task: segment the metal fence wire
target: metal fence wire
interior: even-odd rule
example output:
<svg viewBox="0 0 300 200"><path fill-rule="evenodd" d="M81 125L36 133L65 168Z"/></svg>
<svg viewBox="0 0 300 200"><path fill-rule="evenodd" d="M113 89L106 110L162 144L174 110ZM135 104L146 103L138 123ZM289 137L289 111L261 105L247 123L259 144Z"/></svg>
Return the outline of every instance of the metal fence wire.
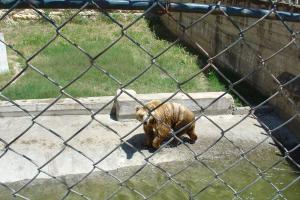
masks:
<svg viewBox="0 0 300 200"><path fill-rule="evenodd" d="M284 0L281 2L287 3L292 5L297 4L299 4L299 1L297 0Z"/></svg>
<svg viewBox="0 0 300 200"><path fill-rule="evenodd" d="M150 199L163 189L171 181L192 199L209 188L218 181L229 190L236 199L243 199L240 195L261 179L277 192L271 199L287 199L283 192L300 181L300 174L293 180L279 188L276 184L266 178L265 173L285 160L289 160L299 171L300 165L291 155L300 150L300 143L289 149L272 134L299 116L299 109L296 102L285 91L287 86L297 80L300 74L287 82L281 83L271 71L264 67L268 60L277 55L285 49L292 45L299 45L296 40L299 36L299 31L293 30L286 21L300 21L299 14L279 11L276 6L279 1L268 1L271 7L267 10L251 9L235 9L225 5L220 1L213 5L197 4L180 4L168 1L155 0L151 1L128 1L124 0L108 1L100 0L67 1L0 0L0 7L6 11L0 18L0 22L16 9L30 8L34 11L46 22L56 30L56 35L28 58L13 45L1 40L3 44L25 61L26 66L0 89L1 99L9 102L31 117L32 123L16 137L9 142L0 137L1 146L0 161L9 152L16 154L34 165L38 173L31 179L25 182L21 187L16 189L11 185L0 181L1 186L11 193L11 199L31 199L21 194L40 174L45 174L64 185L66 189L65 194L61 199L68 199L70 195L75 195L79 199L91 199L74 188L82 182L95 171L100 170L118 182L119 187L105 199L112 199L123 188L128 189L143 199ZM211 121L220 130L220 138L227 140L240 151L240 158L220 172L214 170L214 166L209 166L201 159L201 155L217 145L220 140L217 140L201 153L193 151L187 143L176 136L177 132L172 130L171 134L181 142L189 150L195 161L202 165L214 175L214 179L196 193L192 193L189 188L173 177L175 176L150 160L171 142L172 138L165 143L150 156L146 156L134 146L126 141L125 137L129 135L144 124L141 123L123 137L113 128L94 117L123 94L126 94L143 106L143 102L125 90L151 68L156 68L173 80L177 86L177 90L167 99L163 103L167 102L180 92L184 94L197 105L200 114L196 116L195 121L203 117ZM244 36L248 30L267 18L277 18L290 34L290 40L287 44L267 58L259 57L261 69L270 75L278 85L277 90L265 100L259 104L254 106L249 103L234 87L250 76L252 72L235 82L231 82L215 63L216 59L225 52L231 49L237 42L247 40ZM224 15L237 30L238 39L216 55L210 56L207 60L207 65L196 74L190 74L190 78L182 82L179 81L155 61L176 44L180 42L183 37L190 37L185 33L208 16L214 14ZM120 28L122 35L114 41L96 56L91 55L74 41L62 34L61 30L74 18L81 12L92 8L106 16L113 23ZM81 74L65 85L61 85L30 62L58 38L61 38L87 56L91 64ZM34 70L42 77L56 87L60 94L57 98L38 114L34 115L25 109L9 96L4 95L4 90L9 87L24 73L29 70ZM151 64L137 75L132 77L128 82L122 82L108 71L95 64L95 60L99 58L119 42L121 38L127 38L140 49L150 56ZM142 18L153 13L160 15L167 15L180 27L182 34L172 44L155 55L132 37L128 34L128 30L135 26ZM95 112L88 108L78 99L66 92L67 88L87 73L92 68L96 69L119 85L120 92L104 106ZM74 133L69 138L65 139L57 132L36 120L59 101L64 96L69 97L85 108L90 113L91 119L80 130ZM34 125L46 130L62 141L63 146L57 154L51 157L42 165L38 165L30 155L24 155L13 148L13 144L28 132ZM107 128L120 139L120 143L104 157L94 160L88 157L85 153L73 147L70 143L76 136L88 127L92 122L96 122ZM228 89L206 107L200 106L187 92L182 89L182 85L208 69L213 70L227 81ZM75 183L70 185L44 170L55 158L64 152L67 148L80 154L91 162L92 170ZM203 112L215 104L220 98L230 92L238 96L244 103L250 107L249 113L228 129L223 129L207 115ZM123 144L127 144L144 157L145 164L141 166L129 177L124 181L109 172L97 166ZM284 94L285 98L296 107L295 114L283 123L276 127L270 127L258 117L254 112L280 94ZM249 116L257 120L265 131L266 138L250 149L246 151L242 149L225 134L230 130L241 123ZM155 167L168 178L165 183L160 186L150 195L146 195L129 185L128 181L135 176L148 165ZM249 159L246 155L258 148L262 143L271 138L282 151L282 157L266 169L262 169ZM220 177L245 160L257 170L257 178L238 191L225 180ZM54 20L39 10L41 8L74 8L78 11L60 25L56 24ZM145 10L136 19L125 26L110 14L112 9L125 10ZM188 26L180 23L173 15L172 11L193 12L199 12L204 14ZM230 15L239 15L256 17L257 21L248 27L243 29L232 19ZM200 51L207 52L203 47ZM150 116L154 110L149 110ZM0 176L6 172L1 171ZM181 170L184 171L187 167Z"/></svg>

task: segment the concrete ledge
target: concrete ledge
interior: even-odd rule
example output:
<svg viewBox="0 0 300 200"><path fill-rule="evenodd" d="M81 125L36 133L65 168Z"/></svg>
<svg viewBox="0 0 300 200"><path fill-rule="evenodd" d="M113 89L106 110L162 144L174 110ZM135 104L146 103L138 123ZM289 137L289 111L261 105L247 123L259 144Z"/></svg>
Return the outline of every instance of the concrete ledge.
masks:
<svg viewBox="0 0 300 200"><path fill-rule="evenodd" d="M205 107L221 96L216 102L205 111L205 114L212 115L229 114L233 114L234 102L232 96L227 94L222 97L223 92L205 92L201 93L190 93L190 95L197 103L203 107ZM131 97L124 93L122 93L115 102L110 104L101 111L100 114L113 114L118 120L135 118L135 108L140 105ZM61 99L52 106L43 114L44 116L59 115L83 115L90 114L85 108L72 99ZM16 100L15 102L23 108L32 114L35 115L39 113L56 99L33 99L31 100ZM78 98L78 100L91 110L96 111L104 106L115 97L113 96L104 96L102 97L98 97ZM17 107L9 102L5 101L0 102L0 117L13 117L26 116L27 114ZM127 92L144 103L145 103L153 99L157 99L164 100L170 97L172 93L142 94L137 94L132 90L127 90ZM197 114L199 113L199 107L190 99L186 95L179 93L169 101L185 105Z"/></svg>
<svg viewBox="0 0 300 200"><path fill-rule="evenodd" d="M204 112L205 114L212 115L228 114L232 114L234 106L234 101L231 95L227 94L223 96L223 92L204 92L200 93L188 93L200 106L205 107L218 98L220 98ZM126 94L123 93L120 97L116 103L116 117L118 120L135 118L135 110L136 106L141 106L136 101ZM169 102L174 102L182 104L192 110L195 114L199 114L199 109L198 105L189 98L189 97L182 93L179 93L173 97ZM134 96L142 102L145 103L153 99L157 99L164 100L168 99L174 93L158 93L154 94L137 94Z"/></svg>
<svg viewBox="0 0 300 200"><path fill-rule="evenodd" d="M244 107L234 107L232 113L232 115L245 115L249 114L251 109L249 108L251 107L246 106ZM273 107L269 105L263 105L261 106L257 108L256 108L254 113L256 114L260 114L269 113L274 111Z"/></svg>
<svg viewBox="0 0 300 200"><path fill-rule="evenodd" d="M52 115L76 115L91 114L85 108L75 101L71 99L65 98L67 99L62 99L57 102L46 111L43 115L47 116ZM15 102L23 108L32 114L35 115L39 113L47 107L51 103L56 99L32 99L30 100L16 100ZM94 111L98 110L108 103L108 102L114 98L113 96L106 96L102 97L98 97L79 98L77 99L82 103L88 108ZM26 116L27 114L17 107L11 103L6 101L0 101L0 117L13 117ZM111 112L113 105L113 102L100 112L102 114L106 114Z"/></svg>
<svg viewBox="0 0 300 200"><path fill-rule="evenodd" d="M234 107L233 111L232 109L232 114L235 115L245 115L249 113L250 111L250 107L246 106L247 107Z"/></svg>

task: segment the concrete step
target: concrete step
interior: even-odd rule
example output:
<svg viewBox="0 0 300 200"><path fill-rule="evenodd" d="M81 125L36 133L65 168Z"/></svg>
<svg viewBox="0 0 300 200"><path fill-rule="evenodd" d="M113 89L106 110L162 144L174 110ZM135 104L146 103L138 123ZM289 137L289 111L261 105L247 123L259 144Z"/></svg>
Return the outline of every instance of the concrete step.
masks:
<svg viewBox="0 0 300 200"><path fill-rule="evenodd" d="M48 108L46 112L43 113L44 116L59 115L87 115L102 109L100 114L112 114L119 120L135 118L135 108L140 105L134 98L144 103L154 99L158 99L163 101L171 97L173 93L138 94L137 94L132 90L125 90L135 98L130 97L124 91L114 102L114 96L93 97L83 98L76 98L86 107L84 107L74 100L69 98L59 100L52 106ZM194 101L184 94L180 93L177 94L170 99L170 102L174 102L182 104L189 108L196 114L200 114L200 106L204 108L214 102L213 104L206 109L204 113L208 115L213 115L232 114L234 107L234 101L231 95L227 94L224 95L224 92L204 92L200 93L188 93L194 100ZM23 109L32 115L36 115L46 109L49 105L55 101L55 99L31 99L29 100L18 100L14 101L18 106L15 105L7 101L0 101L0 117L12 117L27 116L28 114L21 109ZM88 111L86 108L90 109L92 111Z"/></svg>
<svg viewBox="0 0 300 200"><path fill-rule="evenodd" d="M169 102L181 103L180 104L184 105L191 110L196 114L198 114L201 112L201 108L207 108L204 113L208 115L215 115L232 114L234 106L234 101L231 95L227 94L224 95L224 92L203 92L199 93L189 93L189 97L183 93L179 93L172 97ZM142 106L131 97L124 93L116 100L116 117L118 120L135 118L135 107ZM171 97L175 93L157 93L153 94L138 94L132 95L136 98L139 99L142 103L146 103L154 99L158 99L163 101Z"/></svg>

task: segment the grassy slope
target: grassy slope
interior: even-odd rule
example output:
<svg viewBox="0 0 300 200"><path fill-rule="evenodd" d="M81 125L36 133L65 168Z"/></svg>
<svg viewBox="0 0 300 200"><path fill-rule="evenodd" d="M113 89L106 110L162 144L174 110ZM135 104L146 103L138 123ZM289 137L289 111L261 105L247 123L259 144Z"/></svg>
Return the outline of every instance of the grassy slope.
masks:
<svg viewBox="0 0 300 200"><path fill-rule="evenodd" d="M90 59L79 50L66 41L59 35L52 43L29 62L31 64L47 75L61 86L65 86L91 65ZM81 47L92 56L95 56L104 49L121 35L121 29L115 24L106 18L99 17L95 20L91 20L80 17L76 17L73 21L62 28L61 33L69 39L73 41ZM144 52L127 38L123 36L121 40L97 59L94 61L95 65L106 70L124 85L148 66L151 62L151 57ZM28 58L55 36L55 28L48 23L44 22L36 22L12 24L9 25L2 22L1 26L1 30L5 35L6 41L11 44ZM29 68L23 76L18 79L15 83L4 90L3 94L14 99L49 98L59 95L59 88L47 80L35 71ZM67 87L65 91L75 97L84 96L90 96L113 95L120 85L99 70L94 65L89 71L74 83ZM176 45L156 59L156 62L180 82L186 80L201 69L197 62L197 56L193 55L180 45ZM176 90L177 84L156 66L152 66L150 70L126 88L133 89L140 93L163 92L172 92ZM127 33L149 51L152 55L156 55L161 51L169 46L172 42L160 39L151 31L146 20L142 19L128 29ZM181 87L189 92L212 91L217 91L223 89L222 85L213 76L207 79L202 73ZM138 16L130 15L125 16L118 14L114 14L114 17L125 26L135 19ZM17 62L23 67L27 66L25 61L9 50L10 67ZM12 76L12 74L0 76L0 86L3 86Z"/></svg>

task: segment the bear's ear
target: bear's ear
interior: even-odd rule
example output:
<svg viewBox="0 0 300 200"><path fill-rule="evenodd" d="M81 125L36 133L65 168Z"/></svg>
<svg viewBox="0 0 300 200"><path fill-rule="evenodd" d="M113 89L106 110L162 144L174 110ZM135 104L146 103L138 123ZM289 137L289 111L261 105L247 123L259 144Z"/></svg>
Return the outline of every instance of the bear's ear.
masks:
<svg viewBox="0 0 300 200"><path fill-rule="evenodd" d="M151 103L152 104L156 107L162 103L160 100L152 100Z"/></svg>
<svg viewBox="0 0 300 200"><path fill-rule="evenodd" d="M159 100L152 100L148 103L147 107L150 109L153 109L160 105L161 103L161 101Z"/></svg>

